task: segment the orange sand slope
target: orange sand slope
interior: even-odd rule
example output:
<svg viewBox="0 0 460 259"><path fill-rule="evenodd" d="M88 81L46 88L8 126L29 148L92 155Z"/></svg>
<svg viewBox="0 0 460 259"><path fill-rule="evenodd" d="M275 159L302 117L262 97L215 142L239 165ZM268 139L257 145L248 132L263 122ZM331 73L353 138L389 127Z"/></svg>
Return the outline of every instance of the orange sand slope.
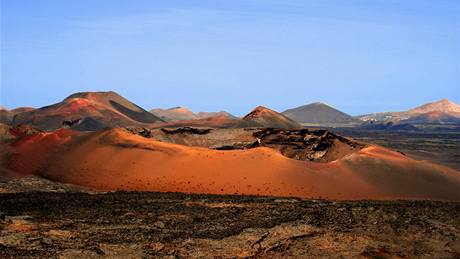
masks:
<svg viewBox="0 0 460 259"><path fill-rule="evenodd" d="M6 167L24 174L35 173L56 181L76 184L104 190L130 190L173 191L195 193L276 195L277 196L295 196L307 198L348 199L413 199L460 200L460 172L438 165L422 161L417 161L381 147L371 146L330 163L319 163L299 161L287 158L271 148L257 148L245 150L220 151L161 142L131 134L121 128L106 131L90 133L76 133L69 131L55 132L56 136L47 135L22 140L15 144L13 159L5 162Z"/></svg>

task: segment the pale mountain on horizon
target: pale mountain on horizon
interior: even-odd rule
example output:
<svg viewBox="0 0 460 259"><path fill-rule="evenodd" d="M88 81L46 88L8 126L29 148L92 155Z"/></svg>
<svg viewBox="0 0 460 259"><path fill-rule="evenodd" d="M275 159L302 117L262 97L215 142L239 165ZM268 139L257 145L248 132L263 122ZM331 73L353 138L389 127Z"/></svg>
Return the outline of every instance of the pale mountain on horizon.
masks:
<svg viewBox="0 0 460 259"><path fill-rule="evenodd" d="M229 113L225 111L213 112L201 112L195 113L188 109L184 107L172 107L174 108L164 109L158 108L150 110L151 113L161 118L166 121L174 121L191 120L204 119L212 117L223 116L229 117L231 119L235 119L236 117Z"/></svg>
<svg viewBox="0 0 460 259"><path fill-rule="evenodd" d="M391 121L393 122L416 123L453 123L457 124L460 123L460 105L457 104L447 99L443 99L436 101L421 105L406 111L394 112L382 112L357 116L360 120L365 121L387 122Z"/></svg>
<svg viewBox="0 0 460 259"><path fill-rule="evenodd" d="M187 120L191 120L198 119L198 118L193 112L188 109L184 107L171 107L173 108L165 109L157 108L150 110L150 114L151 113L165 121Z"/></svg>
<svg viewBox="0 0 460 259"><path fill-rule="evenodd" d="M460 105L457 104L445 98L435 102L431 102L417 107L409 110L407 112L411 114L420 114L432 112L436 111L437 112L442 112L450 114L452 113L457 115L460 116Z"/></svg>
<svg viewBox="0 0 460 259"><path fill-rule="evenodd" d="M358 121L353 117L326 104L321 102L315 102L310 104L309 104L286 110L282 112L282 114L300 123L317 124L333 124L354 123Z"/></svg>
<svg viewBox="0 0 460 259"><path fill-rule="evenodd" d="M228 112L224 111L219 111L217 112L200 112L196 113L197 117L202 119L205 118L213 117L218 116L225 116L230 118L231 119L236 119L237 117Z"/></svg>

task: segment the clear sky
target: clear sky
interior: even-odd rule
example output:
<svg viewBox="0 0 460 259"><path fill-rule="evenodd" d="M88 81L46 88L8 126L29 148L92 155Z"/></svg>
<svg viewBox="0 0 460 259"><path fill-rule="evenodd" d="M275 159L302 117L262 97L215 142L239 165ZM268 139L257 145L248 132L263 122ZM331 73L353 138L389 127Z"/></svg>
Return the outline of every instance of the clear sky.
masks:
<svg viewBox="0 0 460 259"><path fill-rule="evenodd" d="M238 115L244 114L257 105L264 105L279 111L316 101L322 101L353 115L373 112L401 110L445 97L460 104L460 0L369 0L365 1L345 0L211 0L207 1L175 0L1 0L1 104L10 108L21 106L39 107L57 102L76 91L114 90L146 109L185 106L195 111L226 110Z"/></svg>

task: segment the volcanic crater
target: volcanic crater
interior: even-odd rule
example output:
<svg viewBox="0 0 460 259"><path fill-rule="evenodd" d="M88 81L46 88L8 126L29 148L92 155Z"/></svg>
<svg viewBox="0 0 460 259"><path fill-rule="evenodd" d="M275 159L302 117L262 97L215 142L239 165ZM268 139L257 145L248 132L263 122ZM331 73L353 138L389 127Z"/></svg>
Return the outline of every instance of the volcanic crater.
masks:
<svg viewBox="0 0 460 259"><path fill-rule="evenodd" d="M235 150L250 149L258 147L267 147L276 150L286 157L293 159L305 161L328 162L336 160L354 152L358 151L366 146L364 143L359 142L342 137L323 129L285 129L263 128L225 129L198 128L188 127L178 127L180 128L168 129L164 128L158 129L136 128L126 128L130 132L148 138L152 138L161 141L190 146L204 147L217 150Z"/></svg>

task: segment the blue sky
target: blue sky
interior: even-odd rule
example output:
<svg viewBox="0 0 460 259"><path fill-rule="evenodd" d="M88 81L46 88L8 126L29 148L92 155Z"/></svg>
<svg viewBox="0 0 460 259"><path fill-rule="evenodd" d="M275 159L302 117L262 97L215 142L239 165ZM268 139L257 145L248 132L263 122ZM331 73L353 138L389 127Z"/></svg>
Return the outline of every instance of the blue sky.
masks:
<svg viewBox="0 0 460 259"><path fill-rule="evenodd" d="M74 92L82 91L113 90L145 108L185 106L195 111L227 110L238 115L244 114L257 105L264 105L279 111L316 101L322 101L353 115L382 111L402 110L446 97L460 104L460 1L454 0L370 0L366 1L344 0L250 0L214 1L74 0L1 0L1 104L7 107L30 106L38 107L57 102Z"/></svg>

